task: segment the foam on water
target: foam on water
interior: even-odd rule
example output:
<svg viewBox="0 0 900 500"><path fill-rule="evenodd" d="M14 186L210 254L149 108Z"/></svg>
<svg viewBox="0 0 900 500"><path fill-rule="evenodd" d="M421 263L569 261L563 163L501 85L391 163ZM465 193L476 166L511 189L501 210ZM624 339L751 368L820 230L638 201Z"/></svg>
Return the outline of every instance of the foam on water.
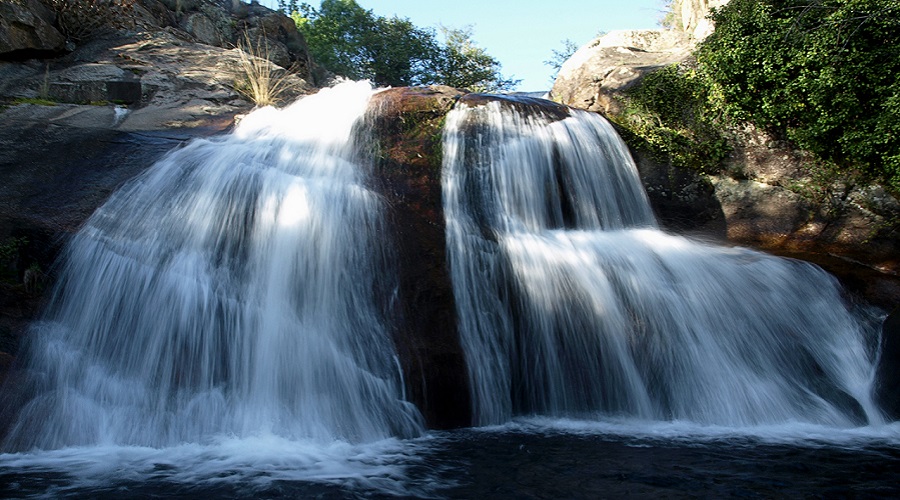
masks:
<svg viewBox="0 0 900 500"><path fill-rule="evenodd" d="M53 496L101 490L118 485L153 482L160 492L186 487L197 490L219 486L237 487L243 495L252 495L254 491L264 491L279 482L323 484L337 486L347 490L366 491L389 495L426 496L427 488L406 479L405 469L418 463L417 453L422 446L419 442L391 439L365 444L351 444L341 440L328 443L289 439L274 435L245 438L220 437L207 444L188 443L162 448L108 445L63 448L55 450L0 455L0 476L11 474L25 478L55 475L37 493Z"/></svg>
<svg viewBox="0 0 900 500"><path fill-rule="evenodd" d="M193 142L172 153L111 197L66 247L58 285L43 321L33 328L27 374L35 392L8 435L6 450L51 449L89 445L168 447L191 443L206 444L227 435L245 439L271 435L303 441L362 443L422 433L421 417L415 407L403 399L402 383L381 299L393 284L387 242L381 242L382 200L368 188L368 162L357 157L356 131L373 92L368 82L342 84L301 100L282 110L267 107L246 116L231 135Z"/></svg>
<svg viewBox="0 0 900 500"><path fill-rule="evenodd" d="M900 446L900 421L877 425L839 428L833 426L793 421L775 424L739 427L719 425L707 425L685 420L664 421L623 418L599 417L595 419L564 419L536 416L518 418L507 424L483 427L478 430L491 433L520 432L547 434L560 433L578 434L640 440L647 446L652 446L654 442L692 444L718 442L727 442L733 445L779 444L800 447L822 447L860 449L876 446Z"/></svg>
<svg viewBox="0 0 900 500"><path fill-rule="evenodd" d="M703 425L743 428L799 422L845 428L882 423L882 414L872 400L878 334L872 323L861 320L844 300L836 280L815 266L744 249L712 246L659 232L628 150L601 116L572 110L570 117L523 115L514 107L495 101L480 106L459 105L448 115L444 136L444 198L450 264L462 339L468 361L476 422L482 425L500 424L520 415L633 417L647 421L688 421Z"/></svg>

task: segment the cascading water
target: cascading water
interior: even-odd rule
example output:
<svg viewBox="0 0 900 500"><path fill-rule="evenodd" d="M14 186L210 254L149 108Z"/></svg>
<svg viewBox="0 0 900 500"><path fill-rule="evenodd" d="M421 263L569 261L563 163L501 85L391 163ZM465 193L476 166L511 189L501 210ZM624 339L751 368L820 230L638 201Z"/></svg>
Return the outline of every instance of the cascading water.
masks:
<svg viewBox="0 0 900 500"><path fill-rule="evenodd" d="M167 156L149 171L112 196L68 245L56 292L31 348L30 372L36 379L38 396L24 408L8 439L7 448L20 449L96 445L174 446L183 443L203 443L220 436L242 437L267 435L318 442L368 442L394 436L415 436L422 430L419 412L402 398L402 381L377 292L392 285L377 236L382 222L380 198L366 187L366 173L355 159L353 136L372 93L369 83L346 83L297 102L284 110L262 109L247 116L230 136L193 142Z"/></svg>
<svg viewBox="0 0 900 500"><path fill-rule="evenodd" d="M499 424L517 415L583 416L602 415L654 420L677 420L736 427L799 422L845 427L883 421L871 395L876 332L861 325L844 303L835 280L813 265L737 248L720 248L659 232L628 151L607 121L592 113L535 107L525 115L518 100L495 100L477 105L458 104L447 118L444 134L443 187L449 254L462 340L469 365L476 423Z"/></svg>
<svg viewBox="0 0 900 500"><path fill-rule="evenodd" d="M34 398L22 409L0 454L0 498L121 496L262 497L596 497L599 493L648 496L898 496L900 422L851 429L845 426L881 419L870 399L872 333L859 326L842 303L833 280L813 266L744 250L703 245L659 232L627 152L607 124L595 116L527 101L458 106L446 120L444 180L448 243L462 338L468 354L478 424L501 423L519 415L546 415L485 428L423 433L419 412L406 402L389 332L405 330L395 300L410 301L386 236L384 201L402 203L403 189L383 198L370 190L368 144L356 144L378 120L359 122L372 94L370 85L350 83L320 92L281 111L263 108L246 117L231 136L188 143L111 197L69 245L47 315L30 336L28 369L3 390L32 381ZM422 365L442 375L448 364ZM444 341L419 330L423 342ZM17 392L3 393L20 409Z"/></svg>

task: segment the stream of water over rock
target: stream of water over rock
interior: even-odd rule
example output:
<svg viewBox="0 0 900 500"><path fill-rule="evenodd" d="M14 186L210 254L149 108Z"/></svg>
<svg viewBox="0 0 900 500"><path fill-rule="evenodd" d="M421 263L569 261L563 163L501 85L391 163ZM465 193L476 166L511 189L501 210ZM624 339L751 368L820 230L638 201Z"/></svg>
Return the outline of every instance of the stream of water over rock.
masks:
<svg viewBox="0 0 900 500"><path fill-rule="evenodd" d="M583 112L545 113L538 101L490 100L479 105L459 103L446 119L442 179L450 266L477 428L441 432L425 430L419 410L406 399L386 304L397 297L384 200L373 188L362 119L373 91L367 83L345 83L284 108L256 110L228 136L188 143L115 193L67 246L48 311L32 333L21 378L30 397L12 425L0 458L0 492L5 496L137 497L179 495L290 497L593 497L606 495L729 496L900 494L893 478L900 469L900 424L886 422L872 398L878 341L877 313L848 304L834 279L811 264L692 241L659 231L626 148L602 117Z"/></svg>
<svg viewBox="0 0 900 500"><path fill-rule="evenodd" d="M846 427L884 422L872 398L878 332L867 327L845 304L837 280L815 266L743 249L710 246L659 231L630 154L609 124L600 115L574 110L565 118L521 111L498 100L479 106L458 105L448 116L444 144L444 198L453 283L469 365L477 424L502 424L517 415L583 416L593 414L656 420L684 420L704 424L740 427L797 421Z"/></svg>

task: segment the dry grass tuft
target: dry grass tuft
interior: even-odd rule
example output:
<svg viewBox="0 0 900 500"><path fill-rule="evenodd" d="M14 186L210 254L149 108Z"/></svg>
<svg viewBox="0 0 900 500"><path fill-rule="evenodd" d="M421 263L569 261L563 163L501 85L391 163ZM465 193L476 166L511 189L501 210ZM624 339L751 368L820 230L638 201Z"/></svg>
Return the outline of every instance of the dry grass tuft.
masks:
<svg viewBox="0 0 900 500"><path fill-rule="evenodd" d="M246 32L242 40L239 44L240 67L244 80L235 86L236 90L247 97L258 106L267 106L279 104L286 95L296 90L299 84L292 76L293 67L286 70L269 61L269 47L265 37L260 37L254 42Z"/></svg>

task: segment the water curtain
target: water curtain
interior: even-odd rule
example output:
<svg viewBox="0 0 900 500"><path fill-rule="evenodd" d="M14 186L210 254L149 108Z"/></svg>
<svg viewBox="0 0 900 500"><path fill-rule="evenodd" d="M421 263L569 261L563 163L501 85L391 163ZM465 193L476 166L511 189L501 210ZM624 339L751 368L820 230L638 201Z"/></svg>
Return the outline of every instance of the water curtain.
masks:
<svg viewBox="0 0 900 500"><path fill-rule="evenodd" d="M620 417L653 420L686 420L698 423L740 427L799 421L841 426L881 423L882 416L871 399L877 333L860 322L846 303L834 278L815 266L739 248L717 247L659 231L632 159L611 125L598 115L513 97L460 102L447 118L444 134L443 188L449 256L463 344L467 356L476 424L499 424L521 414L595 418Z"/></svg>
<svg viewBox="0 0 900 500"><path fill-rule="evenodd" d="M111 197L67 246L58 284L44 320L36 327L29 366L37 395L22 411L6 445L10 449L46 448L98 444L169 446L185 442L204 442L219 436L275 435L298 440L368 442L392 436L415 436L423 429L418 411L402 398L402 381L378 291L391 287L387 248L378 238L383 222L382 200L367 187L367 161L357 161L355 139L372 91L368 83L347 83L304 99L283 110L265 108L246 116L232 134L216 139L195 141L172 153Z"/></svg>

